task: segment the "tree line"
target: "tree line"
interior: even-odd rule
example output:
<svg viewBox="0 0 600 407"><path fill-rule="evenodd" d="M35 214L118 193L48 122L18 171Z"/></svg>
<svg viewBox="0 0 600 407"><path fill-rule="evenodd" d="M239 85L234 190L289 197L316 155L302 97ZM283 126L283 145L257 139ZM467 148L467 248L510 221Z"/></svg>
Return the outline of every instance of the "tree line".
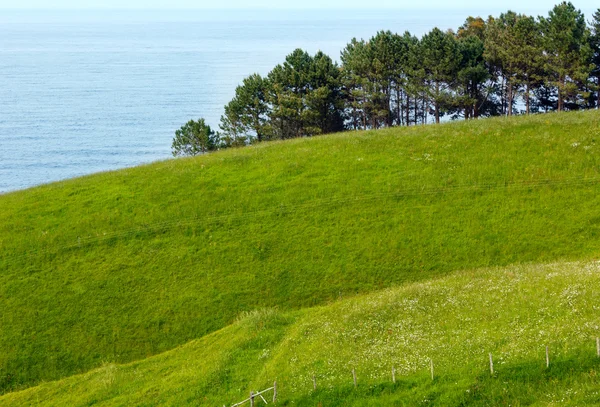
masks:
<svg viewBox="0 0 600 407"><path fill-rule="evenodd" d="M172 146L174 155L194 155L217 149L240 146L262 141L312 136L346 130L375 129L385 127L418 125L450 119L474 119L480 117L600 108L600 8L595 12L588 24L583 13L570 2L562 2L554 7L546 17L535 17L508 11L497 17L468 17L463 25L456 30L443 31L437 28L418 38L407 31L403 35L382 30L368 40L353 38L342 51L339 64L320 51L313 56L301 49L296 50L264 77L258 74L249 75L236 89L234 98L225 106L218 132L213 131L203 120L191 121L177 131Z"/></svg>

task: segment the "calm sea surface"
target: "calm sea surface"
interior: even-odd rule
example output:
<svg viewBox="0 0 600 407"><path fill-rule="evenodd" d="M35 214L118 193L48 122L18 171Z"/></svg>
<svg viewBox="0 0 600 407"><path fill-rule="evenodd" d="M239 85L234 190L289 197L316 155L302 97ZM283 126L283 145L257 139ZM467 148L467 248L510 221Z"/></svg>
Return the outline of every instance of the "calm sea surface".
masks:
<svg viewBox="0 0 600 407"><path fill-rule="evenodd" d="M476 11L285 11L155 11L151 12L111 11L96 12L86 11L0 11L0 193L90 173L136 165L170 157L170 147L174 131L191 118L203 117L216 129L224 105L232 98L235 88L244 77L254 72L265 74L295 48L300 47L313 53L320 49L339 61L340 52L352 37L367 38L382 29L421 35L435 26L456 29L470 13L476 15ZM480 10L482 15L495 14L494 10Z"/></svg>

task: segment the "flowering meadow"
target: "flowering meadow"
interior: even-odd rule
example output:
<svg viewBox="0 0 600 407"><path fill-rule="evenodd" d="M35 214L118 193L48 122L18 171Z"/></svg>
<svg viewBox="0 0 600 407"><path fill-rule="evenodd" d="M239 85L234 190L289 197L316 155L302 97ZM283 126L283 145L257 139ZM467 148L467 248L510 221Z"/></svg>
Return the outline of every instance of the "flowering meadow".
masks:
<svg viewBox="0 0 600 407"><path fill-rule="evenodd" d="M459 406L464 405L516 405L525 400L534 400L540 405L592 405L600 402L600 359L596 354L596 337L600 336L600 262L565 262L542 265L528 265L460 271L445 277L336 301L328 305L289 313L266 309L242 314L232 326L164 354L124 366L109 364L92 372L0 397L0 405L103 405L230 405L247 397L250 391L268 388L277 379L280 405L401 405ZM489 370L489 352L494 357L494 375ZM546 369L545 346L550 350L550 367ZM356 370L358 387L353 386L352 369ZM430 375L430 360L434 365L434 381ZM396 383L392 382L392 367L396 368ZM313 375L317 384L317 391L313 391Z"/></svg>

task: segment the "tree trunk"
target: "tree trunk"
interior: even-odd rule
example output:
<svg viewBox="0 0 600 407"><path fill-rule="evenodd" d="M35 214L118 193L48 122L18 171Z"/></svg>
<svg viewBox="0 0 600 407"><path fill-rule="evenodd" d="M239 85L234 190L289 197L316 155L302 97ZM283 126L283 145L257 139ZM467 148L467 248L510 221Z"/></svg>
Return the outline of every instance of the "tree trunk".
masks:
<svg viewBox="0 0 600 407"><path fill-rule="evenodd" d="M415 125L419 124L418 123L418 99L419 98L415 97L414 106L414 115Z"/></svg>
<svg viewBox="0 0 600 407"><path fill-rule="evenodd" d="M508 81L508 92L507 111L507 116L510 117L512 116L513 96L513 86L512 82Z"/></svg>
<svg viewBox="0 0 600 407"><path fill-rule="evenodd" d="M387 112L386 116L387 127L392 127L394 119L393 120L394 115L392 109L392 93L391 89L388 89L388 93L386 97L386 108Z"/></svg>
<svg viewBox="0 0 600 407"><path fill-rule="evenodd" d="M506 113L506 78L503 76L502 75L501 98L502 114L505 115Z"/></svg>
<svg viewBox="0 0 600 407"><path fill-rule="evenodd" d="M464 108L465 116L465 120L470 120L468 119L472 118L472 113L471 104L465 103ZM465 95L469 95L469 97L472 96L472 92L470 87L468 83L467 84L465 88Z"/></svg>
<svg viewBox="0 0 600 407"><path fill-rule="evenodd" d="M402 125L402 110L401 106L403 97L402 92L400 88L397 88L396 95L396 105L397 103L396 110L397 123L399 127L400 126Z"/></svg>
<svg viewBox="0 0 600 407"><path fill-rule="evenodd" d="M362 111L363 121L363 130L365 130L367 129L367 125L366 108L366 96L363 96L363 107Z"/></svg>
<svg viewBox="0 0 600 407"><path fill-rule="evenodd" d="M469 113L469 108L468 104L465 103L463 106L462 102L460 108L461 108L463 112L464 120L468 121L470 112ZM465 95L469 95L469 88L467 84L465 87Z"/></svg>
<svg viewBox="0 0 600 407"><path fill-rule="evenodd" d="M406 126L410 126L410 97L407 91L406 98Z"/></svg>
<svg viewBox="0 0 600 407"><path fill-rule="evenodd" d="M439 82L436 82L436 97L434 106L435 110L435 118L436 124L439 124L440 120L439 109L439 101L440 87Z"/></svg>
<svg viewBox="0 0 600 407"><path fill-rule="evenodd" d="M254 115L253 116L253 122L254 130L256 133L257 141L260 142L262 141L262 137L260 125L260 116L256 114ZM255 110L258 111L258 109L255 105Z"/></svg>
<svg viewBox="0 0 600 407"><path fill-rule="evenodd" d="M558 99L558 111L561 112L563 111L563 92L565 80L563 77L560 77L559 80Z"/></svg>
<svg viewBox="0 0 600 407"><path fill-rule="evenodd" d="M530 113L530 84L531 83L527 82L526 89L526 93L525 98L526 96L526 114L529 115Z"/></svg>
<svg viewBox="0 0 600 407"><path fill-rule="evenodd" d="M410 126L410 97L407 91L406 94L406 125L409 126Z"/></svg>

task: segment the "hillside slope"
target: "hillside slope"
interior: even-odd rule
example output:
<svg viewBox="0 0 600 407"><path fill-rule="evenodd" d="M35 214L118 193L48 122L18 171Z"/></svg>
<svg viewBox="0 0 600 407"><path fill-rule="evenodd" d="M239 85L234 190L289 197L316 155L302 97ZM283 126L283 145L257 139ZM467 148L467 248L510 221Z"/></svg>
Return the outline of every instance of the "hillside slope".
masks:
<svg viewBox="0 0 600 407"><path fill-rule="evenodd" d="M123 363L155 355L227 326L242 312L272 306L282 311L324 304L343 297L439 276L455 270L527 262L594 258L598 255L600 190L600 116L596 111L507 119L496 119L432 126L345 134L266 144L81 178L0 196L0 392L30 386L42 380L55 380L110 363Z"/></svg>
<svg viewBox="0 0 600 407"><path fill-rule="evenodd" d="M214 406L229 405L242 400L253 390L269 388L277 378L280 405L316 406L319 402L327 406L427 405L431 406L492 405L600 405L600 360L595 353L595 339L600 333L600 291L600 263L558 263L540 266L516 266L458 272L446 277L339 301L327 306L288 313L266 310L249 313L231 326L164 354L124 366L109 364L92 372L0 397L1 406L126 406L191 405ZM492 377L488 365L490 351L494 356L495 372ZM545 367L545 346L550 346L550 370ZM357 372L358 389L353 389L351 369ZM435 381L430 378L430 358L434 361ZM391 367L396 367L396 384L392 384ZM313 392L313 374L317 379L318 392Z"/></svg>

